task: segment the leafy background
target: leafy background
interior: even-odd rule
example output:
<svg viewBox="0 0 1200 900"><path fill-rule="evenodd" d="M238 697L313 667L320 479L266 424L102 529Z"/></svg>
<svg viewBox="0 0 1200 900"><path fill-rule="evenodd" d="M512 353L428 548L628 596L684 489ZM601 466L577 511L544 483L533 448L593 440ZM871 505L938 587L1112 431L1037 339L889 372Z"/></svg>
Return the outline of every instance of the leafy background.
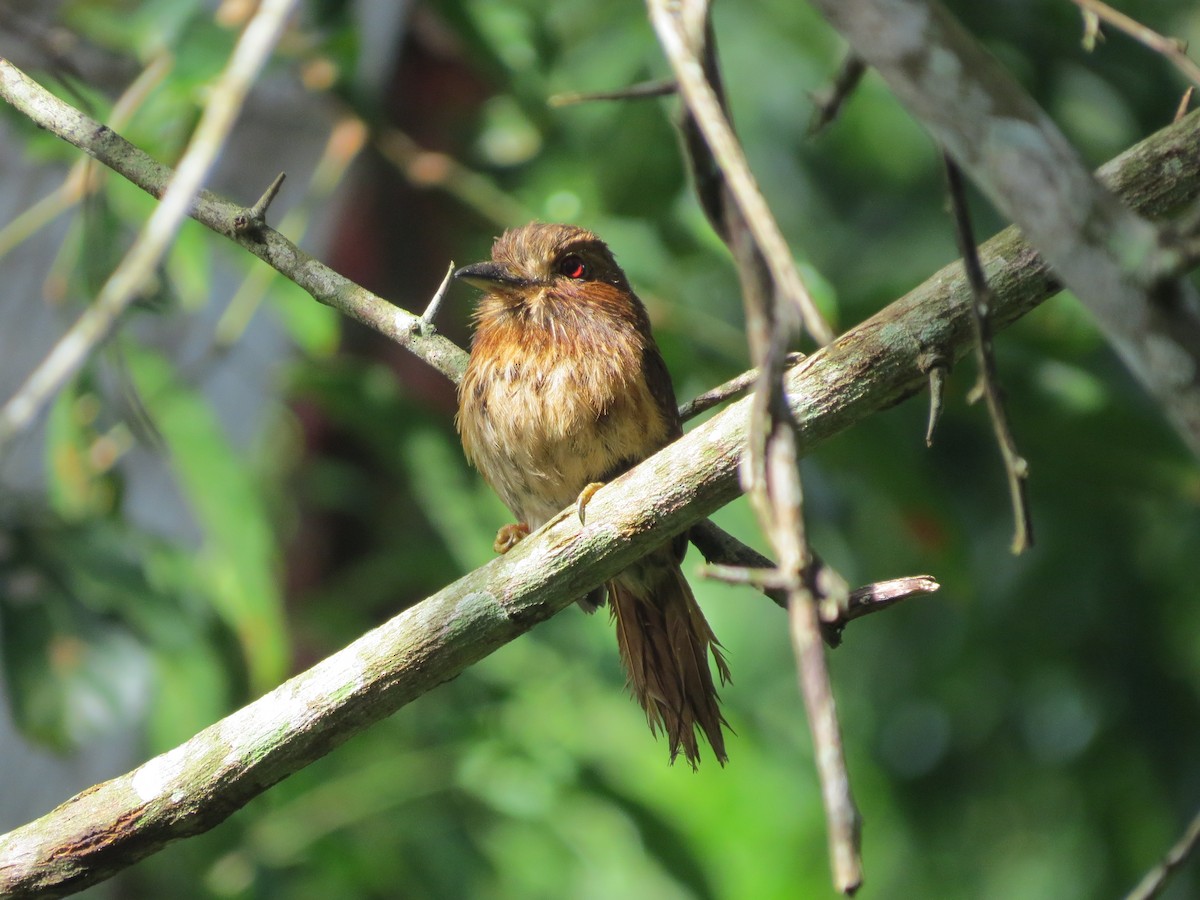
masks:
<svg viewBox="0 0 1200 900"><path fill-rule="evenodd" d="M920 572L935 574L942 592L854 624L831 660L852 775L865 820L866 897L1106 897L1131 887L1200 806L1200 608L1194 561L1200 542L1200 474L1151 403L1122 370L1073 297L1061 295L1000 336L997 352L1018 443L1031 464L1037 547L1013 559L1004 478L983 410L966 405L970 366L955 373L934 448L923 448L925 405L918 399L863 423L804 461L816 548L854 583ZM28 741L69 758L86 756L106 734L134 734L136 750L110 776L179 741L490 557L490 539L507 514L463 460L452 428L453 392L433 371L327 310L191 223L124 331L51 409L36 439L37 477L7 488L0 502L0 632L8 710ZM210 833L175 845L122 876L120 897L800 897L830 895L820 801L782 613L760 596L691 579L736 673L723 699L735 735L729 766L670 767L624 687L605 617L564 613L277 787ZM648 306L680 396L691 396L746 368L741 311L732 264L700 215L680 162L673 99L551 107L556 92L608 89L667 74L641 4L603 0L393 4L322 0L289 29L261 91L288 84L302 99L264 145L230 152L225 171L262 167L295 132L317 132L322 152L290 178L271 219L350 277L418 311L450 262L485 259L492 235L532 218L575 221L604 235ZM843 329L870 315L955 257L935 147L871 73L828 132L809 138L810 93L827 83L844 49L829 28L802 3L716 4L715 23L734 116L760 183L829 314ZM240 3L77 1L57 4L52 23L75 40L83 73L71 76L50 50L28 64L42 80L102 118L139 71L169 61L122 131L161 160L174 160L235 38ZM1053 0L951 6L1050 112L1093 165L1170 121L1184 83L1166 63L1118 34L1087 54L1073 5ZM96 291L151 204L113 177L59 219L42 293L69 313ZM284 336L232 376L265 389L271 401L253 412L214 399L204 378L223 374L259 328ZM4 110L6 150L60 178L79 155ZM1122 7L1167 34L1200 38L1200 12L1185 5L1143 0ZM9 222L0 231L0 266L11 270L44 230ZM466 342L471 292L454 287L440 327ZM760 543L744 502L716 517L749 542ZM167 494L179 501L182 528L143 514ZM976 197L977 231L984 236L1004 224ZM1168 892L1181 899L1200 890L1195 864ZM30 9L5 3L6 24L22 33ZM38 300L0 290L0 311ZM55 803L87 784L63 784Z"/></svg>

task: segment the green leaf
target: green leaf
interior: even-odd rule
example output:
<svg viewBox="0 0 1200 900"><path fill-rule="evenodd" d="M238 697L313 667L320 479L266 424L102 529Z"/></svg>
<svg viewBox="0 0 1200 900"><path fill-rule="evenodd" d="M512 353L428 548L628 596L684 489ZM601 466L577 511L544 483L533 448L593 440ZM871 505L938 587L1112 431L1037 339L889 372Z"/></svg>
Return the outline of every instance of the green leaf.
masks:
<svg viewBox="0 0 1200 900"><path fill-rule="evenodd" d="M13 715L19 729L32 738L60 750L69 750L115 729L136 724L145 709L150 687L148 653L123 625L87 611L44 576L30 569L8 573L6 590L0 593L0 647L3 651L3 668Z"/></svg>
<svg viewBox="0 0 1200 900"><path fill-rule="evenodd" d="M192 553L166 545L111 518L92 518L82 522L46 521L5 530L0 566L0 600L4 641L2 648L7 684L19 726L31 737L57 748L71 748L92 736L143 720L149 688L140 682L154 683L155 692L150 721L185 722L187 727L170 730L177 743L226 712L233 696L246 693L241 652L196 586L199 569ZM151 677L151 656L157 657L158 671ZM119 666L121 655L129 656L129 667ZM184 677L170 677L184 669Z"/></svg>
<svg viewBox="0 0 1200 900"><path fill-rule="evenodd" d="M51 404L46 429L46 473L47 489L51 507L64 518L72 519L80 518L95 509L96 482L87 454L87 441L80 414L81 399L73 385L60 392Z"/></svg>
<svg viewBox="0 0 1200 900"><path fill-rule="evenodd" d="M196 222L185 220L172 246L164 267L172 288L184 309L193 311L202 307L209 300L213 265L212 255L210 251L212 238L209 232Z"/></svg>
<svg viewBox="0 0 1200 900"><path fill-rule="evenodd" d="M269 293L269 300L274 308L278 319L293 340L305 354L316 359L326 359L332 356L339 344L341 333L341 316L332 308L313 301L312 297L292 282L280 277L274 277Z"/></svg>
<svg viewBox="0 0 1200 900"><path fill-rule="evenodd" d="M131 346L128 350L130 372L143 396L150 414L168 446L173 472L205 536L199 558L200 574L218 612L236 634L247 659L253 690L265 689L279 682L288 665L288 649L280 588L276 576L277 554L272 527L249 460L231 447L212 411L202 396L179 381L171 365L156 353Z"/></svg>
<svg viewBox="0 0 1200 900"><path fill-rule="evenodd" d="M446 435L425 428L413 430L405 442L404 462L409 466L412 487L425 513L462 570L468 571L493 556L494 519L481 517L477 511L492 504L499 512L503 507L480 477L467 474L461 462L460 451Z"/></svg>

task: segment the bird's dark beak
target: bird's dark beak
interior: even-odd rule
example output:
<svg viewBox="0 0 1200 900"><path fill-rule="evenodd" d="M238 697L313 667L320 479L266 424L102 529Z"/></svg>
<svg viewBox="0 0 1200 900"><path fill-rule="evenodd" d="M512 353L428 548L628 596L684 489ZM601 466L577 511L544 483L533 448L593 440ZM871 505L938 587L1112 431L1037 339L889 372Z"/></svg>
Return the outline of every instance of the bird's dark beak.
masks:
<svg viewBox="0 0 1200 900"><path fill-rule="evenodd" d="M487 289L499 286L513 288L524 287L528 285L527 280L516 275L505 265L492 261L477 263L460 268L454 274L455 278L467 282L480 289Z"/></svg>

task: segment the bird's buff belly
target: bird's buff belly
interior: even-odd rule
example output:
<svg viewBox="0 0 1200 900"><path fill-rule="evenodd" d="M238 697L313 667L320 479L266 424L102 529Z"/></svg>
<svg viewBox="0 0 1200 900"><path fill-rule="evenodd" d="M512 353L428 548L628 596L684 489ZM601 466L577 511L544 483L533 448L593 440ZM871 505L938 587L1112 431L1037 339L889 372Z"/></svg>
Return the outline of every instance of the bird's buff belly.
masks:
<svg viewBox="0 0 1200 900"><path fill-rule="evenodd" d="M497 380L467 402L476 406L470 414L459 417L469 458L516 516L534 530L570 504L588 484L610 478L614 473L657 450L666 442L661 419L647 397L638 397L634 391L615 396L596 396L572 378L541 379L541 390L532 390L526 385Z"/></svg>

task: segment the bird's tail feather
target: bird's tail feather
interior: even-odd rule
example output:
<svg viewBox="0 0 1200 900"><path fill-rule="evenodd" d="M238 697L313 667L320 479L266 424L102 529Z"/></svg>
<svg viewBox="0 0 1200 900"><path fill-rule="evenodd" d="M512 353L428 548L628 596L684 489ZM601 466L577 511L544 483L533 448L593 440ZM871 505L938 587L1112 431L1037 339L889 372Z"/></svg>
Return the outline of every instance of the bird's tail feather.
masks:
<svg viewBox="0 0 1200 900"><path fill-rule="evenodd" d="M703 615L678 564L649 566L624 572L608 584L609 603L616 626L619 652L627 674L628 686L644 710L653 733L661 729L668 737L672 763L681 751L694 769L699 759L697 728L707 738L719 763L726 761L722 727L728 727L719 709L717 689L707 659L711 652L722 685L731 679L720 645Z"/></svg>

